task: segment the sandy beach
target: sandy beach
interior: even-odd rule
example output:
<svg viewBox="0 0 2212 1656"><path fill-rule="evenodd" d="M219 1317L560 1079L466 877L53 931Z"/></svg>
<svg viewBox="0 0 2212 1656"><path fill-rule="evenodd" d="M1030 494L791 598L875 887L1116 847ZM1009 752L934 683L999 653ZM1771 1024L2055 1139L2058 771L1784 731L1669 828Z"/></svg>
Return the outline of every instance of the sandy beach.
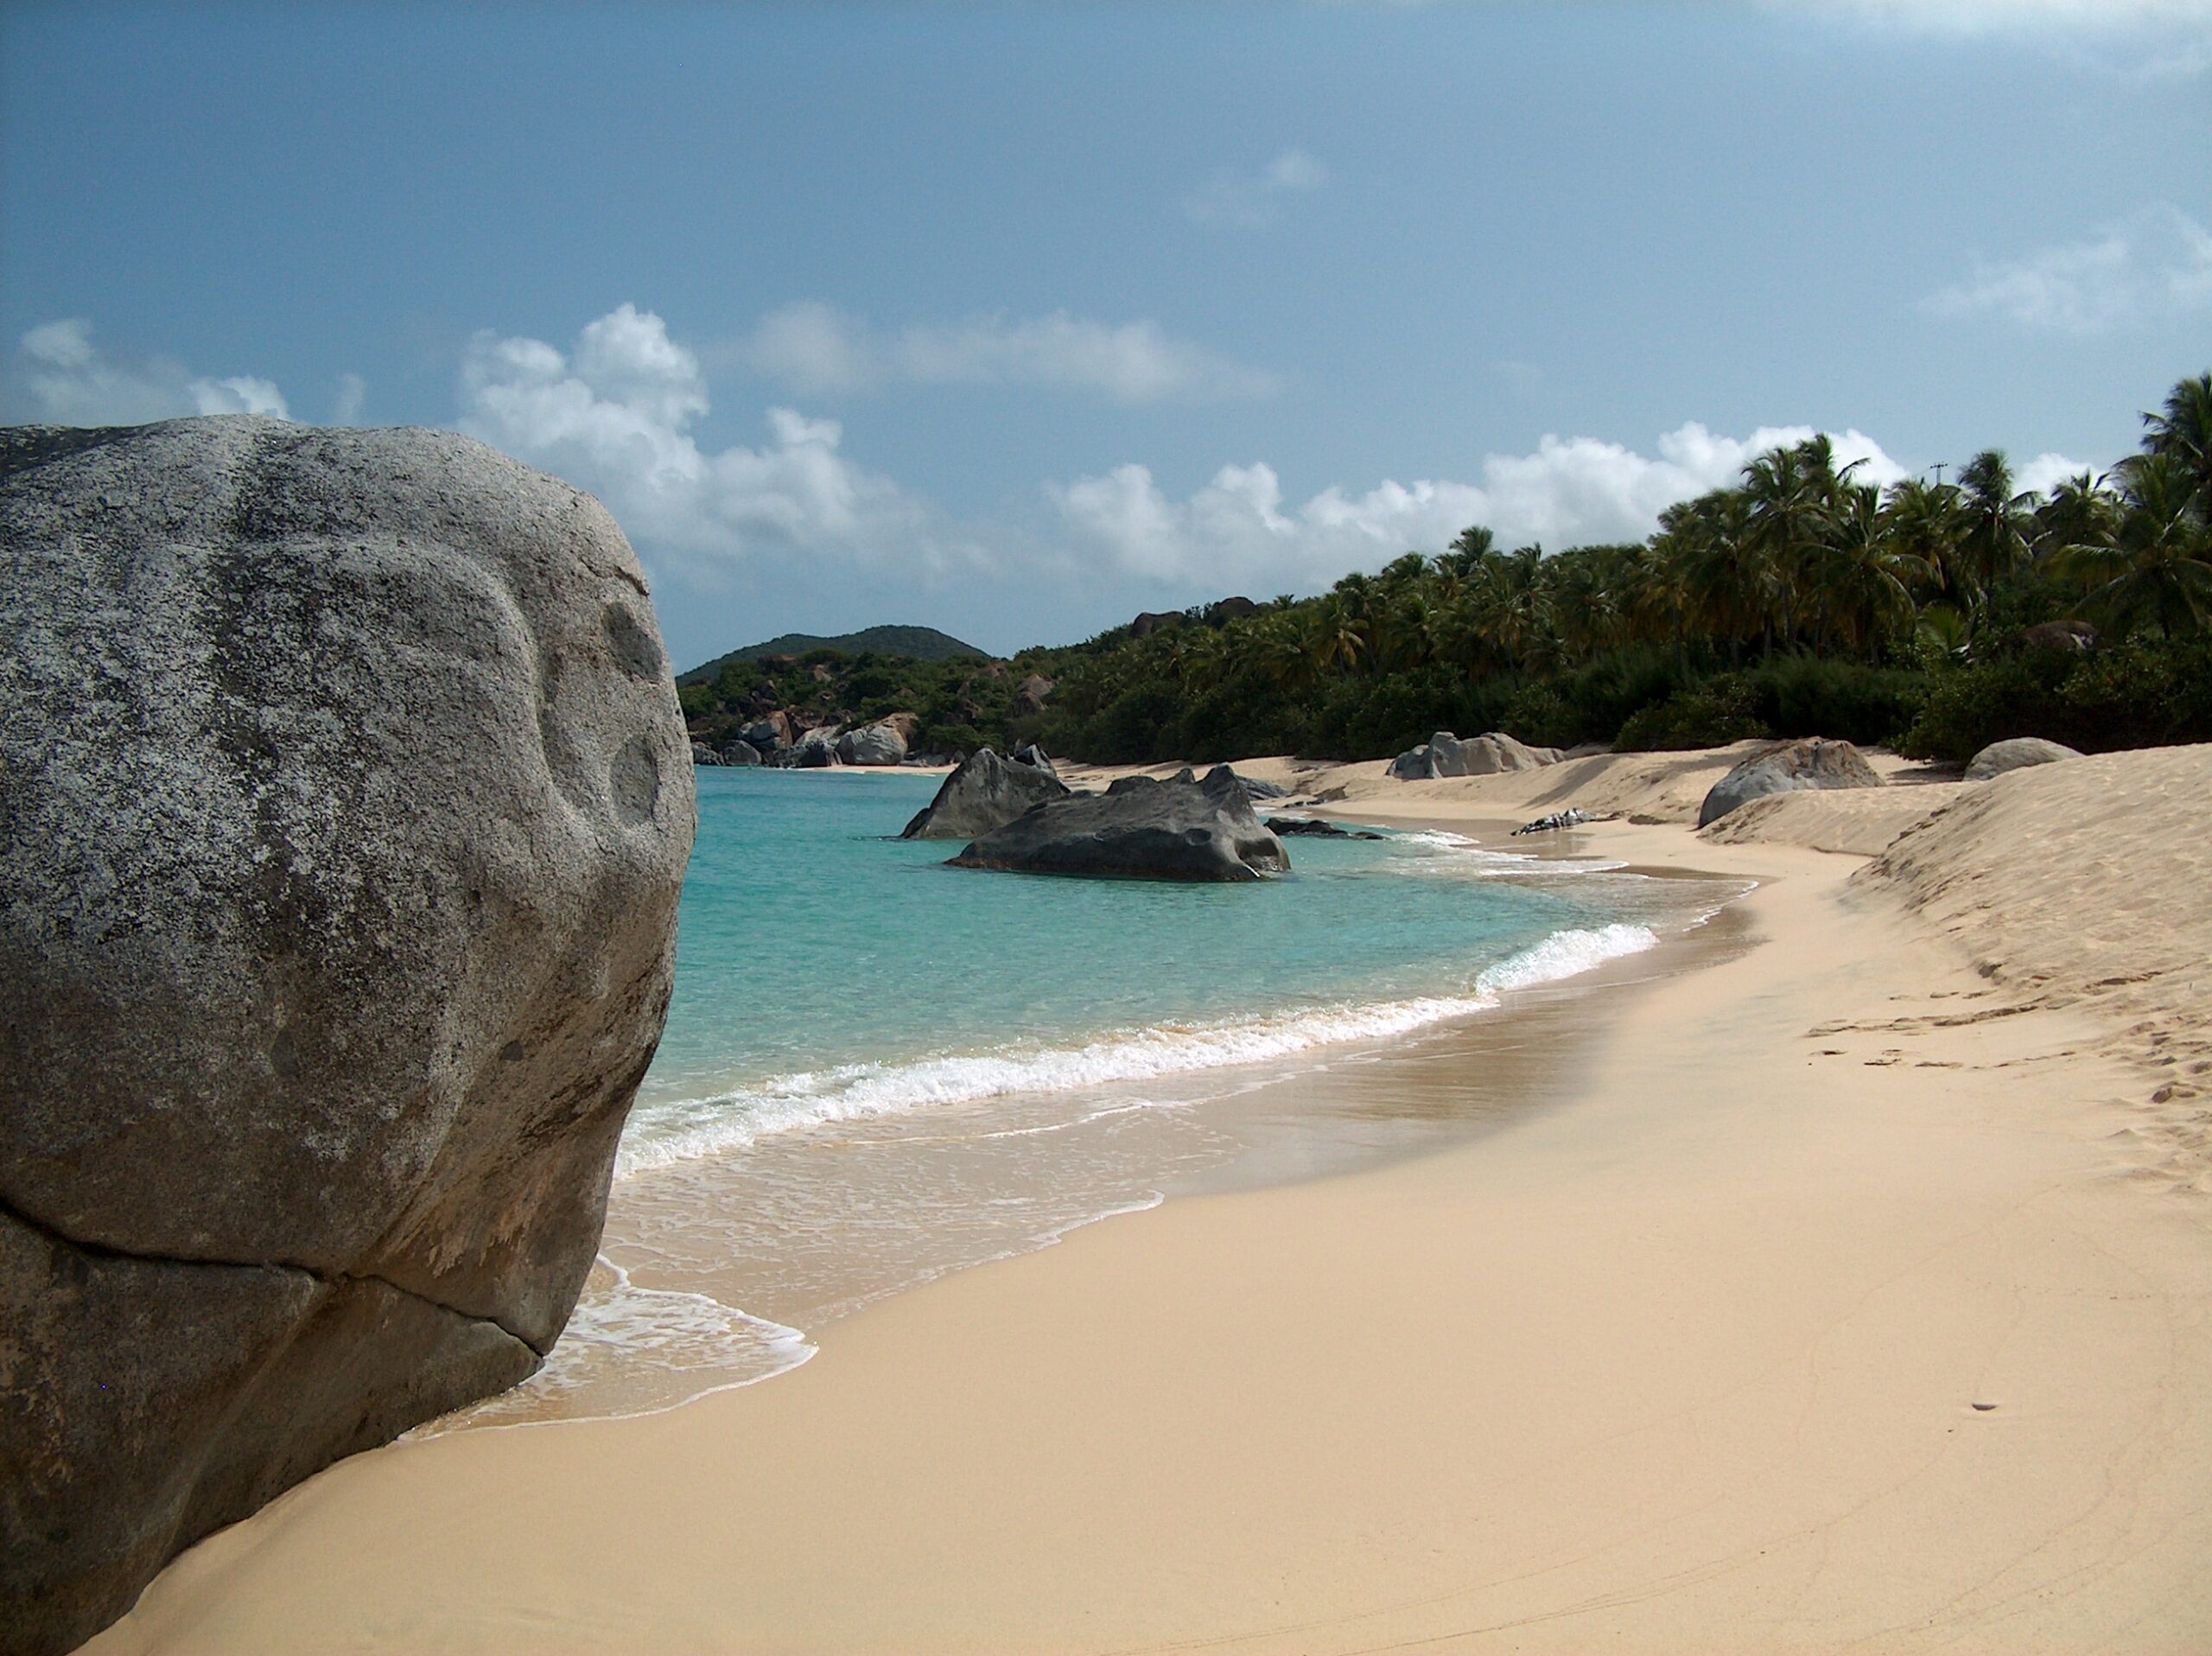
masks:
<svg viewBox="0 0 2212 1656"><path fill-rule="evenodd" d="M1688 824L1732 753L1590 757L1511 776L1394 784L1379 766L1243 765L1349 819L1425 820L1485 838L1567 805L1618 817L1575 831L1575 849L1642 865L1742 875L1760 883L1732 913L1745 946L1625 994L1585 997L1576 1056L1553 1096L1460 1147L1348 1175L1173 1201L874 1305L831 1328L813 1361L777 1379L646 1418L446 1435L345 1461L179 1558L90 1652L466 1651L2188 1651L2212 1647L2212 1105L2211 748L2075 759L1969 787L1885 761L1888 787L1764 800L1700 836Z"/></svg>

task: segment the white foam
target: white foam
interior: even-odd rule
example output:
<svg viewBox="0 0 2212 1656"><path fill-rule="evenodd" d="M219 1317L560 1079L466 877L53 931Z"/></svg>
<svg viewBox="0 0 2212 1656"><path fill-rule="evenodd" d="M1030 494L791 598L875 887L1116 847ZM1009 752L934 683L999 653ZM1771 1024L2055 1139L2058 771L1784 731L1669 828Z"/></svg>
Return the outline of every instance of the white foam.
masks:
<svg viewBox="0 0 2212 1656"><path fill-rule="evenodd" d="M1161 1027L1103 1038L1076 1048L1004 1054L935 1057L906 1064L865 1064L784 1075L758 1086L705 1098L644 1105L634 1111L618 1152L616 1177L744 1147L770 1134L1023 1092L1053 1092L1281 1059L1325 1046L1384 1038L1490 1010L1509 991L1579 974L1611 959L1653 947L1658 939L1646 927L1615 923L1594 930L1565 930L1483 971L1466 994L1338 1006L1212 1025Z"/></svg>
<svg viewBox="0 0 2212 1656"><path fill-rule="evenodd" d="M801 1331L747 1313L699 1293L639 1287L623 1268L602 1254L597 1263L612 1280L588 1283L554 1348L537 1373L514 1388L416 1429L410 1436L431 1436L455 1429L547 1424L606 1416L593 1411L594 1392L608 1382L635 1373L640 1358L650 1366L658 1390L652 1398L628 1398L612 1412L627 1416L661 1412L706 1394L772 1378L807 1361L817 1350Z"/></svg>

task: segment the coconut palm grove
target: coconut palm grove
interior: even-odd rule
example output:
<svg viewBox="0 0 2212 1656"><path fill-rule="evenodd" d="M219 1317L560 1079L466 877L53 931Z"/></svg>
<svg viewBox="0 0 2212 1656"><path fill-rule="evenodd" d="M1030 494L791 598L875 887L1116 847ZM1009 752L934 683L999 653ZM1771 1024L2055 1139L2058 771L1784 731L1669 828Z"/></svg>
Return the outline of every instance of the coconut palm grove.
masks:
<svg viewBox="0 0 2212 1656"><path fill-rule="evenodd" d="M2040 494L2018 491L2001 451L1975 454L1948 479L1907 478L1885 489L1857 479L1823 436L1759 455L1734 486L1675 504L1643 543L1504 550L1478 525L1434 552L1410 551L1376 572L1349 574L1319 597L1225 600L1117 627L1076 646L1027 649L1005 664L971 655L936 661L831 649L722 663L682 691L693 735L713 743L778 707L810 723L915 714L921 748L947 753L1031 742L1096 762L1232 759L1278 751L1358 759L1401 750L1437 729L1503 730L1535 745L1687 749L1757 736L1831 736L1954 761L2006 736L2041 736L2088 751L2212 740L2212 373L2182 380L2143 422L2142 449L2101 477L2083 473Z"/></svg>

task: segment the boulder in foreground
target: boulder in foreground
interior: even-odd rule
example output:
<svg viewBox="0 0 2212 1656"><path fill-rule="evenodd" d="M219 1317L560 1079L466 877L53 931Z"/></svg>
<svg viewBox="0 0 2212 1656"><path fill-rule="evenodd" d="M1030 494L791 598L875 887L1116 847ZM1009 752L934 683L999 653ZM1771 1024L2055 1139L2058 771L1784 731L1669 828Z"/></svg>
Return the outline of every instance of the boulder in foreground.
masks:
<svg viewBox="0 0 2212 1656"><path fill-rule="evenodd" d="M1883 786L1882 780L1854 745L1847 742L1810 738L1783 742L1762 749L1738 763L1708 791L1700 806L1697 826L1703 827L1751 800L1775 793L1808 789L1856 788Z"/></svg>
<svg viewBox="0 0 2212 1656"><path fill-rule="evenodd" d="M24 1654L68 1650L121 1613L173 1554L327 1463L528 1375L563 1329L596 1253L616 1138L659 1036L671 990L676 901L696 823L691 758L642 573L613 519L591 498L462 436L421 430L329 431L233 416L105 431L28 427L0 432L0 1647Z"/></svg>
<svg viewBox="0 0 2212 1656"><path fill-rule="evenodd" d="M1986 781L2015 769L2081 757L2079 751L2056 742L2037 737L2020 737L2000 741L1987 746L1976 754L1965 770L1964 780Z"/></svg>
<svg viewBox="0 0 2212 1656"><path fill-rule="evenodd" d="M1166 782L1138 774L1116 780L1104 794L1079 796L1043 806L975 841L951 862L957 866L1026 872L1196 881L1249 881L1288 870L1289 860L1279 838L1259 820L1233 770L1220 765L1198 782L1187 769Z"/></svg>
<svg viewBox="0 0 2212 1656"><path fill-rule="evenodd" d="M908 839L974 839L1017 818L1036 806L1071 797L1071 792L1046 762L1040 767L1003 759L988 747L978 749L947 776L932 801L908 822L900 837Z"/></svg>

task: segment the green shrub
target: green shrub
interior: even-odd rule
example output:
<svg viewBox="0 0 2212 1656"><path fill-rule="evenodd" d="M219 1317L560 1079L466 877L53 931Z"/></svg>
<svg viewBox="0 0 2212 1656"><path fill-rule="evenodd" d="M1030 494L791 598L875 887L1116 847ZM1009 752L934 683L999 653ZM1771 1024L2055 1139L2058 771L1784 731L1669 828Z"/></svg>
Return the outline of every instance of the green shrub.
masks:
<svg viewBox="0 0 2212 1656"><path fill-rule="evenodd" d="M1749 738L1773 736L1774 732L1758 716L1753 687L1743 674L1722 674L1674 695L1663 703L1635 714L1623 725L1614 744L1616 751L1669 751L1719 746Z"/></svg>

